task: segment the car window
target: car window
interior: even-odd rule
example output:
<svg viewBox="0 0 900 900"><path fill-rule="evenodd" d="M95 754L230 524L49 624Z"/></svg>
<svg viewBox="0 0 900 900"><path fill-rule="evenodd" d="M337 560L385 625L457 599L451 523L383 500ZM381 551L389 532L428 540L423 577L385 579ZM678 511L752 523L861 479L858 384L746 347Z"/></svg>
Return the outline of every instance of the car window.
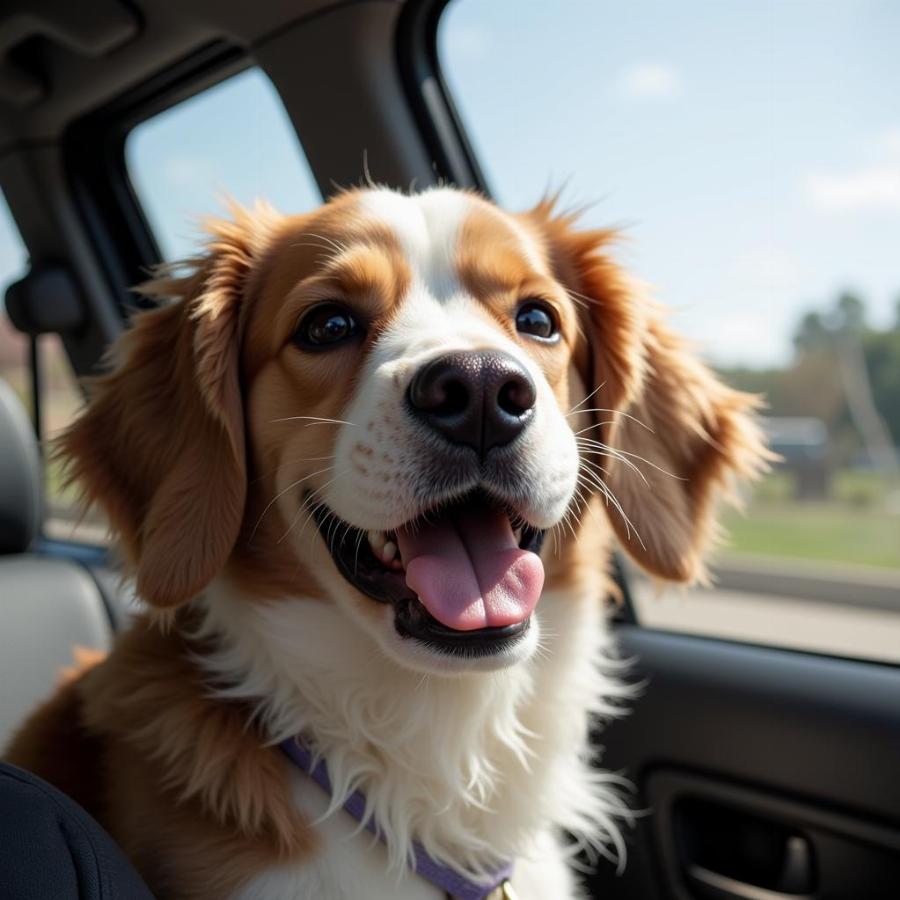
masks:
<svg viewBox="0 0 900 900"><path fill-rule="evenodd" d="M626 238L619 257L673 309L672 325L690 337L727 382L768 396L766 424L773 446L786 460L748 496L746 512L725 515L730 537L719 555L720 589L657 596L650 589L636 591L642 619L649 624L836 653L900 661L900 275L896 257L900 223L900 59L891 36L900 30L900 5L851 0L778 2L574 2L554 5L504 0L453 0L439 21L438 48L442 72L492 194L509 208L527 208L549 190L562 189L563 204L590 204L582 219L586 225L619 226Z"/></svg>
<svg viewBox="0 0 900 900"><path fill-rule="evenodd" d="M30 413L33 415L29 361L29 343L27 338L13 327L6 314L5 305L0 308L0 375L14 390ZM0 192L0 304L4 303L5 294L8 286L21 278L27 270L28 255L4 197Z"/></svg>
<svg viewBox="0 0 900 900"><path fill-rule="evenodd" d="M190 255L196 251L200 220L204 214L225 212L227 196L246 204L263 197L284 209L294 211L318 204L320 196L293 129L272 85L260 71L252 68L168 109L134 128L126 142L126 163L136 191L161 250L167 260ZM69 423L84 401L59 336L46 334L38 339L38 357L41 374L41 435L45 448ZM107 526L99 509L84 512L78 501L77 488L66 486L62 464L45 453L45 505L44 534L51 538L99 543L107 540ZM10 382L33 416L29 339L15 331L4 312L0 317L0 376ZM27 253L5 202L0 210L0 287L4 288L27 271ZM245 124L240 130L233 127L236 118Z"/></svg>
<svg viewBox="0 0 900 900"><path fill-rule="evenodd" d="M247 205L264 198L282 212L297 212L318 205L322 198L295 132L275 88L261 70L252 67L140 123L128 135L125 146L126 164L134 189L164 257L169 260L187 257L196 252L202 216L226 213L228 197Z"/></svg>
<svg viewBox="0 0 900 900"><path fill-rule="evenodd" d="M40 409L41 439L45 449L71 420L81 406L83 399L60 339L55 335L43 335L38 338L37 359L40 370ZM80 507L76 489L66 486L61 463L51 460L45 451L44 486L45 494L43 532L48 537L97 543L106 541L107 531L101 513L92 510L86 515ZM0 307L0 376L11 385L33 419L34 413L30 340L15 329L7 316L4 308ZM28 268L28 254L5 200L0 193L0 299L4 296L8 286L25 275Z"/></svg>
<svg viewBox="0 0 900 900"><path fill-rule="evenodd" d="M47 335L38 337L38 358L41 374L41 439L44 447L45 493L43 532L49 538L95 544L105 544L110 540L105 516L97 506L85 511L80 500L79 487L66 482L65 463L54 458L48 451L53 442L83 407L84 397L59 335Z"/></svg>

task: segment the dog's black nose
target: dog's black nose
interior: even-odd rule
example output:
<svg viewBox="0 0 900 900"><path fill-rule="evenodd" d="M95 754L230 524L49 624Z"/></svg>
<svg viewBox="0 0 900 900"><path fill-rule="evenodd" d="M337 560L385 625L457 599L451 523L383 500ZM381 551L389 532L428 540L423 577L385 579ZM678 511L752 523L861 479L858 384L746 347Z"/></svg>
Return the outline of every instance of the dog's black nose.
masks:
<svg viewBox="0 0 900 900"><path fill-rule="evenodd" d="M470 446L483 458L490 449L509 443L522 432L532 417L536 400L535 385L525 368L512 355L499 351L465 351L440 357L426 364L414 376L408 390L408 401L413 413L453 443Z"/></svg>

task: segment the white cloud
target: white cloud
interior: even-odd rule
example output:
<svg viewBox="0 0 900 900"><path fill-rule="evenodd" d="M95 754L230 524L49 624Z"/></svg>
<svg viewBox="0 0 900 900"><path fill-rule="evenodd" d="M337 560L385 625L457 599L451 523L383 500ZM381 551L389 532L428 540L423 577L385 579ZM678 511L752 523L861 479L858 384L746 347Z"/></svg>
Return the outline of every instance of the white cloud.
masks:
<svg viewBox="0 0 900 900"><path fill-rule="evenodd" d="M802 288L807 277L800 261L785 249L774 246L759 246L744 250L734 261L729 274L737 283L744 285L750 290L769 292L773 290L790 291Z"/></svg>
<svg viewBox="0 0 900 900"><path fill-rule="evenodd" d="M698 303L696 308L672 317L672 325L689 339L701 356L714 365L729 366L770 366L784 363L790 356L791 321L788 313L776 308L760 311L760 295L751 296L749 292L739 291L728 296L726 310L721 298L716 302Z"/></svg>
<svg viewBox="0 0 900 900"><path fill-rule="evenodd" d="M882 136L879 143L885 153L894 157L900 159L900 126L896 126L887 130Z"/></svg>
<svg viewBox="0 0 900 900"><path fill-rule="evenodd" d="M900 212L900 127L894 127L881 134L871 145L870 162L855 169L838 172L825 172L821 171L809 173L804 180L804 192L814 208L827 213L849 213Z"/></svg>
<svg viewBox="0 0 900 900"><path fill-rule="evenodd" d="M629 99L646 100L671 99L681 95L682 83L679 73L669 65L661 63L644 62L634 64L623 70L618 79L619 94Z"/></svg>
<svg viewBox="0 0 900 900"><path fill-rule="evenodd" d="M900 163L892 165L884 164L841 174L813 173L806 178L806 191L813 205L820 210L833 213L889 211L900 212Z"/></svg>

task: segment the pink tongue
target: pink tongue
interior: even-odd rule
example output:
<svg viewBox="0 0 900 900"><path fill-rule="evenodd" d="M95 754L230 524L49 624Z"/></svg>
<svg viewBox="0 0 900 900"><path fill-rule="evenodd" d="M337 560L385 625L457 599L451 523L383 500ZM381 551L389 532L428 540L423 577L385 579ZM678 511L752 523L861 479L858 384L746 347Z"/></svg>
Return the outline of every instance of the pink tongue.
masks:
<svg viewBox="0 0 900 900"><path fill-rule="evenodd" d="M423 524L413 532L401 528L397 534L400 553L406 572L406 583L433 617L449 628L464 631L517 624L526 620L534 610L543 586L544 572L541 560L535 553L519 549L507 516L500 510L482 508L477 510L464 509L433 524Z"/></svg>

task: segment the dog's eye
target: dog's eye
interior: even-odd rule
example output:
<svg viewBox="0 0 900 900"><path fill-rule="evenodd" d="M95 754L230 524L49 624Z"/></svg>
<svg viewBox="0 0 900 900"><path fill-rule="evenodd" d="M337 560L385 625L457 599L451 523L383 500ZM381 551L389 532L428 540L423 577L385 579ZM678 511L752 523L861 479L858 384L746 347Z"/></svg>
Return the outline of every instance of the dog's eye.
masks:
<svg viewBox="0 0 900 900"><path fill-rule="evenodd" d="M558 337L559 330L555 314L549 306L541 301L528 301L521 306L516 317L516 327L519 332L546 341L552 341Z"/></svg>
<svg viewBox="0 0 900 900"><path fill-rule="evenodd" d="M361 330L350 311L339 303L327 302L318 305L305 314L301 320L294 335L294 342L304 349L326 349L341 343L360 334Z"/></svg>

